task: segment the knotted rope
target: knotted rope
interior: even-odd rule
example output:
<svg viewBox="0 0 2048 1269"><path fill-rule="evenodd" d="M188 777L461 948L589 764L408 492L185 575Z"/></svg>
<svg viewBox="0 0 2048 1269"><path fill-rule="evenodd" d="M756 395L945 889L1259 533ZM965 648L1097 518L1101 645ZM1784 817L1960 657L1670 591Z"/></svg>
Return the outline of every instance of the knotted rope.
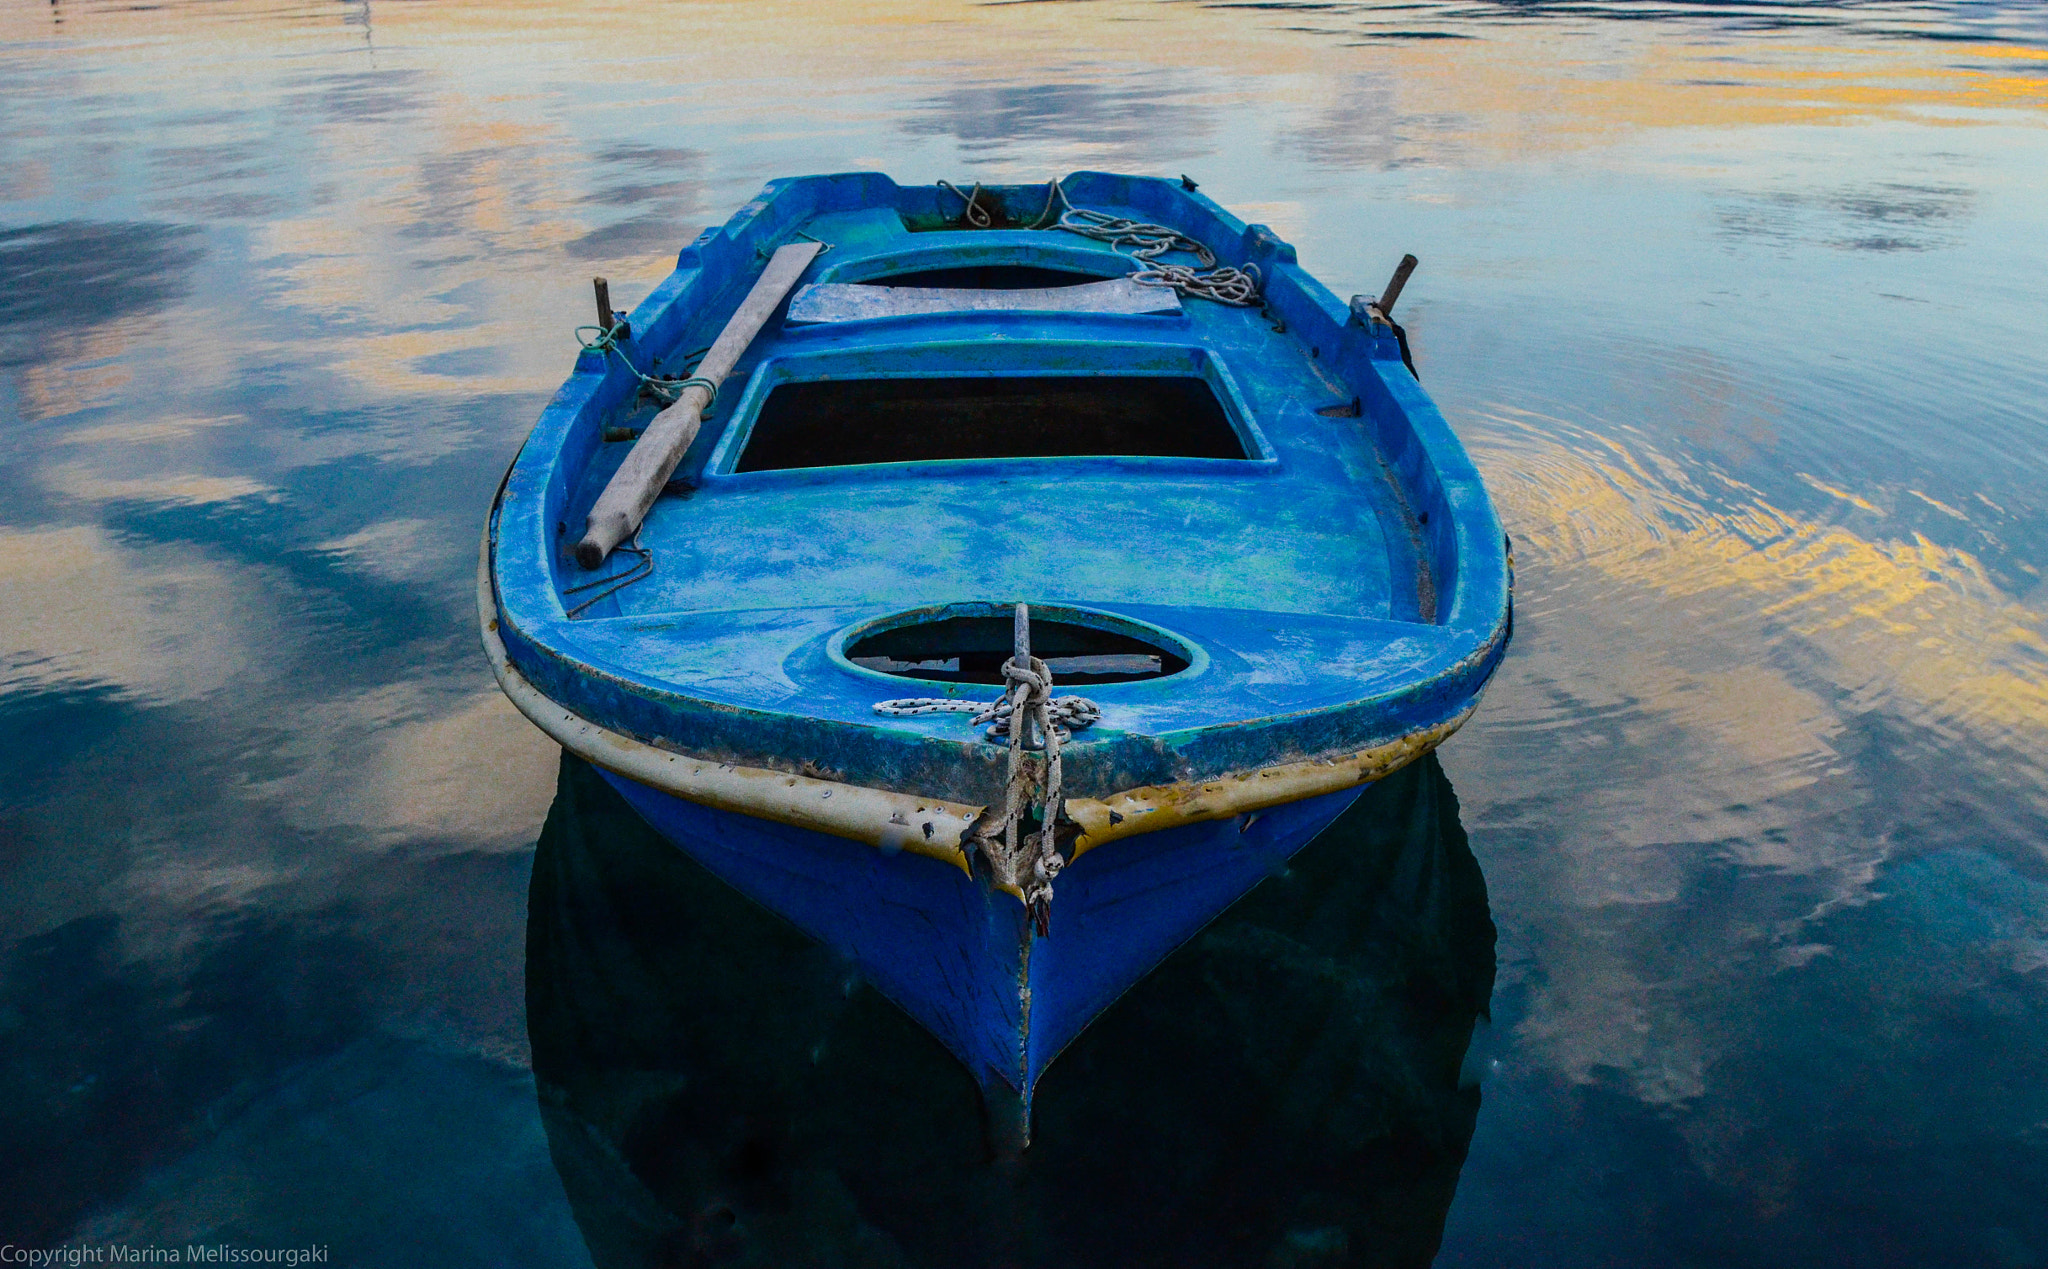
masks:
<svg viewBox="0 0 2048 1269"><path fill-rule="evenodd" d="M1017 652L1001 669L1009 688L1001 699L986 704L941 698L907 698L878 702L874 711L891 717L943 712L974 712L973 724L989 723L988 740L1008 740L1009 757L1004 802L1000 818L985 812L970 832L970 844L988 859L995 882L1020 894L1040 936L1048 934L1053 881L1066 862L1058 851L1056 830L1063 813L1061 748L1075 731L1097 722L1102 714L1098 704L1079 696L1052 698L1053 676L1043 659L1029 654L1028 608L1017 605ZM1023 822L1035 803L1039 811L1039 829L1027 836ZM1043 746L1042 764L1028 753Z"/></svg>
<svg viewBox="0 0 2048 1269"><path fill-rule="evenodd" d="M638 379L646 391L663 407L674 404L688 387L698 386L706 389L707 397L702 412L708 414L716 400L718 385L710 380L699 377L665 377L646 374L633 365L620 343L626 323L623 318L608 328L590 325L576 327L575 334L581 348L609 356L615 355L628 371ZM595 332L594 337L586 338L586 332Z"/></svg>
<svg viewBox="0 0 2048 1269"><path fill-rule="evenodd" d="M1016 887L1040 935L1048 934L1053 881L1066 862L1057 850L1056 825L1063 810L1061 749L1063 729L1053 723L1050 693L1052 677L1043 660L1030 656L1028 668L1020 667L1014 657L1003 666L1004 677L1014 685L1007 697L1011 707L1008 730L1009 758L1004 812L1000 824L1000 849L996 849L998 825L985 821L977 826L975 837L994 866L997 881ZM1040 825L1035 844L1025 837L1023 822L1039 791L1039 773L1026 754L1033 731L1043 738L1044 756Z"/></svg>

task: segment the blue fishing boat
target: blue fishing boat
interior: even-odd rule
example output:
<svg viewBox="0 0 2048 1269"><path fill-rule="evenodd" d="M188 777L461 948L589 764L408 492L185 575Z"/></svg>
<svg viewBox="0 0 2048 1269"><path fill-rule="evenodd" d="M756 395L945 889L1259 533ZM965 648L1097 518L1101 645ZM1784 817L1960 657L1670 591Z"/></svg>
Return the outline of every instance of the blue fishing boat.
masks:
<svg viewBox="0 0 2048 1269"><path fill-rule="evenodd" d="M675 271L626 316L613 313L603 281L583 354L513 462L490 511L478 577L484 646L503 690L531 721L597 767L654 829L733 886L842 953L976 1074L1000 1143L1028 1142L1031 1089L1048 1064L1108 1004L1343 812L1367 785L1432 750L1468 719L1510 636L1510 564L1503 532L1470 460L1416 379L1392 309L1412 256L1382 295L1341 302L1299 267L1293 247L1177 181L1085 172L1039 186L901 186L876 173L784 179L681 251Z"/></svg>

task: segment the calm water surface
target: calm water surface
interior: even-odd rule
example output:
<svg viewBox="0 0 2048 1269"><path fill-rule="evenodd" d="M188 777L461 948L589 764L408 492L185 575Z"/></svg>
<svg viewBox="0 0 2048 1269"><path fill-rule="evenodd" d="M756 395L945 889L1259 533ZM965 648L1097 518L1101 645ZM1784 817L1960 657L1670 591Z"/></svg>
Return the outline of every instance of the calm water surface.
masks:
<svg viewBox="0 0 2048 1269"><path fill-rule="evenodd" d="M0 0L0 1191L0 1243L323 1246L337 1265L1425 1264L1470 1265L2048 1265L2048 11L2027 3L1362 3L446 4ZM842 969L662 852L495 694L473 634L474 545L493 483L570 362L594 272L629 302L667 273L677 248L779 174L878 167L906 180L1038 179L1086 166L1192 175L1227 207L1276 227L1339 294L1375 291L1403 250L1424 260L1403 301L1422 376L1483 468L1516 545L1517 640L1479 715L1434 762L1371 794L1337 846L1313 849L1115 1010L1047 1078L1039 1147L1021 1171L981 1164L967 1077Z"/></svg>

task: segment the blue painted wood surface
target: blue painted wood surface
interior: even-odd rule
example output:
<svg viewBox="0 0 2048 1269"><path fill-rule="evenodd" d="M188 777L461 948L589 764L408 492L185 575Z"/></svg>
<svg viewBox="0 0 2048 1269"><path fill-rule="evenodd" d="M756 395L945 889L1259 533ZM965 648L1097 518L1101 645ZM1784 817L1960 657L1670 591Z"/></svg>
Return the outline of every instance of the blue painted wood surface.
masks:
<svg viewBox="0 0 2048 1269"><path fill-rule="evenodd" d="M1134 265L1107 245L1057 230L959 228L960 197L863 173L776 181L724 226L701 233L630 317L631 335L615 353L585 351L517 457L493 515L491 551L501 635L513 665L553 700L602 726L691 754L971 804L999 801L1005 757L959 714L880 718L875 701L906 695L993 697L995 688L905 680L850 664L840 650L849 628L918 606L1056 604L1153 624L1200 653L1183 674L1087 688L1104 713L1065 750L1066 794L1091 797L1366 748L1446 722L1470 708L1507 644L1510 575L1502 530L1464 449L1406 368L1391 330L1367 325L1296 264L1294 248L1174 182L1082 172L1062 183L1072 204L1173 226L1264 277L1264 310L1191 299L1162 313L926 312L817 324L770 323L740 362L639 537L657 561L653 575L570 620L564 590L624 569L625 559L586 574L568 550L627 445L603 441L605 428L644 423L655 411L632 371L680 375L716 334L775 247L805 234L830 243L803 281L847 283L939 268L1022 266L1121 277ZM1349 792L1238 820L1122 839L1082 857L1059 881L1052 938L1033 941L1016 902L941 864L708 810L629 784L623 789L649 819L728 880L842 949L972 1066L1023 1089L1090 1016L1342 809ZM959 460L754 472L735 470L753 419L775 385L825 377L1025 375L1195 375L1215 390L1249 458L1095 457ZM1050 194L1045 185L986 190L1017 222L1030 223ZM926 965L918 939L946 950Z"/></svg>
<svg viewBox="0 0 2048 1269"><path fill-rule="evenodd" d="M1030 1093L1043 1071L1092 1019L1189 937L1285 862L1359 797L1357 788L1294 803L1258 815L1190 825L1131 838L1083 855L1060 874L1050 937L1034 938L1022 904L961 872L909 853L886 854L862 844L697 805L608 773L604 777L658 831L732 886L849 957L871 981L959 1057L984 1085L997 1080L1023 1093L1027 1115Z"/></svg>

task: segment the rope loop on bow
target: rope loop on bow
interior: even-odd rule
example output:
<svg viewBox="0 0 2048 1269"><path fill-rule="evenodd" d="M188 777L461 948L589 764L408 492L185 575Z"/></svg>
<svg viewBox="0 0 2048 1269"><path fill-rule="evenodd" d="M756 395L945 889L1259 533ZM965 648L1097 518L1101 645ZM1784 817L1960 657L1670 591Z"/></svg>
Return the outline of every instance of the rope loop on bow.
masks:
<svg viewBox="0 0 2048 1269"><path fill-rule="evenodd" d="M1029 653L1028 608L1020 603L1016 610L1017 651L1000 670L1008 689L997 701L982 703L942 698L903 698L879 702L873 707L879 715L898 717L944 712L972 712L972 725L988 724L987 741L1008 744L1009 760L1002 808L989 807L970 833L967 845L988 861L994 883L1020 895L1040 936L1049 934L1052 882L1067 862L1058 849L1057 832L1064 818L1061 749L1075 732L1099 722L1103 712L1097 702L1078 696L1053 697L1054 677L1045 661ZM1033 809L1037 810L1038 828L1027 832L1025 823Z"/></svg>

